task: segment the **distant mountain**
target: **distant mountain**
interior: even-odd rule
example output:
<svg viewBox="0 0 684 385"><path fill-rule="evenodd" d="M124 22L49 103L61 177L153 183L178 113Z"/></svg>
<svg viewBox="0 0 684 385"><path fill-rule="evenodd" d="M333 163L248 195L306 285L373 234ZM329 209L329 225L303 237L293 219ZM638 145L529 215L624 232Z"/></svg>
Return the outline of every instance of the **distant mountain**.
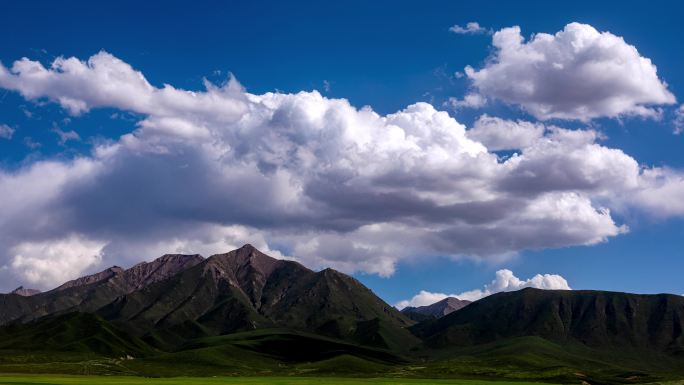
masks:
<svg viewBox="0 0 684 385"><path fill-rule="evenodd" d="M19 286L19 287L12 291L10 294L15 294L17 295L26 297L34 295L41 293L41 291L36 289L24 288L23 286Z"/></svg>
<svg viewBox="0 0 684 385"><path fill-rule="evenodd" d="M400 311L408 317L416 321L424 321L426 320L440 318L462 308L471 303L471 301L461 300L455 297L448 297L430 305L415 307L406 307Z"/></svg>
<svg viewBox="0 0 684 385"><path fill-rule="evenodd" d="M576 291L542 290L529 288L518 291L496 294L477 301L458 311L436 320L424 322L411 328L417 335L424 339L426 345L431 347L470 346L489 343L506 339L529 336L537 336L553 342L567 344L579 344L594 348L623 348L644 349L678 355L684 354L684 297L666 294L654 295L644 295L599 291Z"/></svg>

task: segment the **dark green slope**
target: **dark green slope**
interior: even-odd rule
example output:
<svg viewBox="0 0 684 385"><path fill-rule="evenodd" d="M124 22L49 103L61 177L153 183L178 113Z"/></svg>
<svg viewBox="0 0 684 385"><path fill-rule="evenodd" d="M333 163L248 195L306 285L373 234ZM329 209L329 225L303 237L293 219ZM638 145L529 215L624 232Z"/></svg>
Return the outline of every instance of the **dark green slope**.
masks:
<svg viewBox="0 0 684 385"><path fill-rule="evenodd" d="M538 336L554 342L567 343L571 342L598 348L624 348L646 349L676 355L684 355L684 297L672 295L643 295L598 291L565 291L525 289L515 292L499 293L475 302L460 310L435 321L430 321L414 326L412 330L424 339L427 346L435 347L476 345L513 337Z"/></svg>
<svg viewBox="0 0 684 385"><path fill-rule="evenodd" d="M518 381L522 379L555 383L623 384L650 383L680 379L684 378L684 360L675 356L655 351L625 348L593 348L577 343L556 343L540 337L529 336L525 337L502 338L494 342L469 346L453 346L420 352L422 368L415 375L427 377L464 378L481 378Z"/></svg>
<svg viewBox="0 0 684 385"><path fill-rule="evenodd" d="M282 375L327 374L336 373L350 375L372 375L391 370L396 364L403 364L406 360L386 350L363 346L314 334L285 329L262 329L246 332L184 341L179 348L167 352L152 348L139 339L123 331L99 317L91 314L72 313L53 317L49 316L26 324L16 324L0 327L0 373L120 374L150 376L188 376L277 374Z"/></svg>
<svg viewBox="0 0 684 385"><path fill-rule="evenodd" d="M406 359L385 350L362 346L331 338L309 333L286 329L261 329L222 336L208 337L189 341L180 348L173 352L159 354L126 362L126 368L140 375L162 376L215 375L310 375L319 375L374 376L389 372L406 363Z"/></svg>
<svg viewBox="0 0 684 385"><path fill-rule="evenodd" d="M684 340L682 335L684 315L684 298L673 295L642 295L597 291L562 291L531 289L524 289L516 292L500 293L482 299L439 319L423 322L412 327L412 331L424 340L423 348L415 354L427 361L425 371L460 377L521 378L558 382L580 382L613 384L620 383L652 382L684 377Z"/></svg>
<svg viewBox="0 0 684 385"><path fill-rule="evenodd" d="M0 328L0 351L29 351L33 352L58 351L76 353L93 353L99 355L113 357L140 356L152 353L152 349L142 341L93 314L77 313L71 313L65 315L45 317L25 324L12 324Z"/></svg>
<svg viewBox="0 0 684 385"><path fill-rule="evenodd" d="M413 322L379 298L371 291L355 279L331 269L327 269L320 272L304 276L289 289L291 293L282 297L278 300L271 300L279 297L280 290L268 291L269 295L262 308L263 313L280 324L304 330L309 330L339 338L349 338L363 344L386 348L399 349L413 346L419 341L405 330Z"/></svg>

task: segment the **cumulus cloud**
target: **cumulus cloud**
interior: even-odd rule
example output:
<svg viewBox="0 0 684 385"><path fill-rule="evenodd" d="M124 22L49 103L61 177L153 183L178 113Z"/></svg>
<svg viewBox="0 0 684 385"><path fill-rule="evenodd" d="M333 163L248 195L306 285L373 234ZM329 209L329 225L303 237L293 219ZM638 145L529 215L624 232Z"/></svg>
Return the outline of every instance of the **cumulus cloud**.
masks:
<svg viewBox="0 0 684 385"><path fill-rule="evenodd" d="M674 170L666 168L655 168L645 170L638 182L638 187L622 194L622 201L633 207L637 207L648 212L651 216L662 219L676 217L680 217L684 216L684 200L679 197L684 196L684 174Z"/></svg>
<svg viewBox="0 0 684 385"><path fill-rule="evenodd" d="M531 146L544 136L545 128L543 124L520 121L507 120L496 117L492 117L485 114L478 118L471 129L467 133L468 137L485 145L491 151L522 149Z"/></svg>
<svg viewBox="0 0 684 385"><path fill-rule="evenodd" d="M658 77L656 67L649 58L641 56L635 47L625 42L623 38L608 32L600 32L588 24L571 23L554 35L543 33L536 34L526 42L519 27L504 28L493 35L494 54L480 70L467 66L465 72L475 88L481 95L519 106L535 117L544 120L553 118L586 121L600 117L640 116L653 118L660 116L660 111L656 106L673 104L676 100L663 81Z"/></svg>
<svg viewBox="0 0 684 385"><path fill-rule="evenodd" d="M442 300L449 297L457 297L456 293L452 295L443 293L429 292L422 289L420 292L408 300L403 300L396 303L395 306L397 309L401 310L407 307L414 307L427 306L433 304Z"/></svg>
<svg viewBox="0 0 684 385"><path fill-rule="evenodd" d="M3 139L12 139L13 135L14 135L15 129L5 124L0 124L0 138Z"/></svg>
<svg viewBox="0 0 684 385"><path fill-rule="evenodd" d="M10 265L12 269L23 277L29 283L43 287L57 285L77 276L90 267L100 263L102 256L103 243L98 241L90 240L78 235L71 235L61 239L53 239L37 242L23 242L12 248L13 257Z"/></svg>
<svg viewBox="0 0 684 385"><path fill-rule="evenodd" d="M15 170L0 170L0 256L14 256L19 245L38 245L76 235L102 246L101 259L85 258L79 269L93 269L97 263L127 265L168 251L218 253L249 241L280 257L294 256L310 267L334 267L347 272L362 271L389 276L401 260L423 256L448 256L452 258L500 258L523 250L597 244L628 230L612 218L610 209L649 207L647 200L619 198L635 191L645 196L676 185L679 174L673 170L659 179L649 176L660 169L646 169L622 151L597 144L600 134L590 130L571 130L485 117L471 130L427 103L416 103L392 114L380 115L369 107L355 108L347 100L326 98L317 92L250 94L233 77L221 86L206 82L202 92L152 86L138 70L103 51L87 60L59 58L48 67L24 58L8 68L0 66L0 86L15 90L30 100L51 100L76 116L97 107L112 107L139 117L134 130L111 142L95 145L91 154L70 160L39 160ZM519 153L503 160L488 147L521 147ZM22 266L6 261L10 274L20 274ZM661 209L676 214L675 205Z"/></svg>
<svg viewBox="0 0 684 385"><path fill-rule="evenodd" d="M484 27L480 26L478 22L468 22L465 26L455 25L449 28L449 31L458 34L486 34L491 32Z"/></svg>
<svg viewBox="0 0 684 385"><path fill-rule="evenodd" d="M535 288L549 290L572 290L566 279L559 275L553 274L538 274L526 280L522 280L515 276L511 270L503 269L496 272L496 278L489 283L485 285L483 289L477 289L460 293L458 298L466 300L474 301L493 294L500 292L516 291L525 288Z"/></svg>
<svg viewBox="0 0 684 385"><path fill-rule="evenodd" d="M484 289L477 289L455 294L434 293L426 291L421 291L411 299L398 302L395 306L400 309L409 306L424 306L432 304L448 297L454 297L464 300L475 301L485 297L496 293L514 291L529 287L534 288L550 290L572 290L566 279L559 275L553 274L538 274L526 280L523 280L515 276L511 270L506 269L502 269L497 271L494 279L489 283L484 285Z"/></svg>

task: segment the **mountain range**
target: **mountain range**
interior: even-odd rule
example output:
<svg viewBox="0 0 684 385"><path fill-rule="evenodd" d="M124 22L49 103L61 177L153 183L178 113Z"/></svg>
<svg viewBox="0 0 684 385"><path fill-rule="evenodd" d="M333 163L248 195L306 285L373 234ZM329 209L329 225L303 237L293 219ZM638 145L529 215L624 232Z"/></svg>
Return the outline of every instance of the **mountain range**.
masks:
<svg viewBox="0 0 684 385"><path fill-rule="evenodd" d="M404 308L401 312L382 300L357 280L332 269L313 271L296 262L271 258L248 244L236 250L206 258L196 255L171 254L125 269L115 266L42 293L21 288L0 296L0 372L36 371L149 375L281 374L296 375L310 374L385 375L408 377L488 377L599 383L628 383L684 377L684 297L671 295L642 295L596 291L559 291L531 289L495 294L472 303L451 297L425 307Z"/></svg>

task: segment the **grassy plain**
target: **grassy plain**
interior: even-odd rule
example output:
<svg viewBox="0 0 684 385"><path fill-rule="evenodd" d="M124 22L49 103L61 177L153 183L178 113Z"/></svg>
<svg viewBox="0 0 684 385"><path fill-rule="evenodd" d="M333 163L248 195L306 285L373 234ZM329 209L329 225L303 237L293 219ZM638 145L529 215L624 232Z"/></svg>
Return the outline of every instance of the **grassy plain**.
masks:
<svg viewBox="0 0 684 385"><path fill-rule="evenodd" d="M312 377L232 377L194 378L190 377L164 378L120 377L104 376L64 376L42 375L0 375L0 385L88 385L92 384L101 385L212 385L216 384L237 385L259 385L263 384L276 385L361 385L369 384L378 385L426 385L430 384L449 385L504 385L508 384L521 385L546 385L542 383L526 382L511 382L468 380L433 380L411 379L368 378L360 379L356 378Z"/></svg>

